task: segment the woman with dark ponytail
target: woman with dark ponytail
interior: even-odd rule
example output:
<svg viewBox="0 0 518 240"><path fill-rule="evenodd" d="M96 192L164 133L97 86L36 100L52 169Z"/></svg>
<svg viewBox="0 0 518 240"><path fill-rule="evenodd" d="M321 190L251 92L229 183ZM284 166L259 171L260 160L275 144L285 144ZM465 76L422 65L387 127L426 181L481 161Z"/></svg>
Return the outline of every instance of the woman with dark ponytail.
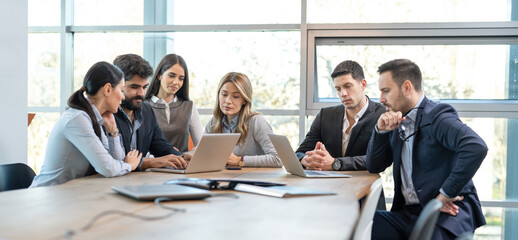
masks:
<svg viewBox="0 0 518 240"><path fill-rule="evenodd" d="M117 112L119 106L124 97L122 90L124 88L123 73L118 67L106 62L98 62L89 69L84 78L83 85L80 89L72 94L68 101L70 109L66 110L58 120L49 137L45 158L40 174L34 178L31 187L47 186L61 184L73 179L97 173L107 177L113 177L123 175L130 172L136 168L140 162L141 154L136 150L131 151L125 156L122 147L113 113Z"/></svg>

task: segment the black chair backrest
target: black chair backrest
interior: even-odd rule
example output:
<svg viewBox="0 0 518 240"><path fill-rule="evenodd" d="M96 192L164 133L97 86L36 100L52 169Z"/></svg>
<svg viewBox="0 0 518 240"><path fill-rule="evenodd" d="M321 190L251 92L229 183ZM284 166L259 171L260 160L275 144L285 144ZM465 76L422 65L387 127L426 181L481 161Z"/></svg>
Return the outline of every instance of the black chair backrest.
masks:
<svg viewBox="0 0 518 240"><path fill-rule="evenodd" d="M19 189L27 188L32 184L33 179L36 175L34 171L30 167L25 164L21 163L16 163L12 164L8 164L0 165L0 191L5 191Z"/></svg>

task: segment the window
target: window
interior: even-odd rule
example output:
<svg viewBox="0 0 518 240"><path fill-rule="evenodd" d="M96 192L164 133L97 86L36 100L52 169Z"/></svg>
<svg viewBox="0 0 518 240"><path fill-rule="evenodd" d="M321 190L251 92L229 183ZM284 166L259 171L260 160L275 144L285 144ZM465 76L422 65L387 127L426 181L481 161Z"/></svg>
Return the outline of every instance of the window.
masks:
<svg viewBox="0 0 518 240"><path fill-rule="evenodd" d="M487 1L479 0L466 0L454 1L446 0L426 1L404 0L375 0L365 1L343 0L308 0L308 23L401 23L405 22L409 23L428 22L477 22L510 21L510 1L504 0L494 0L489 5Z"/></svg>
<svg viewBox="0 0 518 240"><path fill-rule="evenodd" d="M298 45L300 44L300 34L296 32L200 32L192 33L178 32L167 34L168 44L168 53L175 53L181 55L187 63L191 75L190 88L190 96L199 108L213 108L218 83L225 74L232 71L241 72L248 76L253 85L253 106L257 109L298 109L299 95L300 70Z"/></svg>
<svg viewBox="0 0 518 240"><path fill-rule="evenodd" d="M28 102L29 112L37 113L28 128L28 165L32 167L37 173L40 169L43 162L47 140L51 130L59 116L58 110L60 103L60 54L59 50L60 46L60 38L58 33L30 33L28 39ZM49 111L57 111L52 113Z"/></svg>
<svg viewBox="0 0 518 240"><path fill-rule="evenodd" d="M60 54L59 50L60 46L60 39L59 34L53 33L30 33L28 40L28 53L29 51L28 62L29 67L28 72L29 79L28 86L28 104L32 107L59 107L60 85Z"/></svg>
<svg viewBox="0 0 518 240"><path fill-rule="evenodd" d="M112 0L108 1L98 0L74 0L74 14L73 16L74 24L79 26L90 25L98 26L105 25L143 25L144 21L144 0Z"/></svg>
<svg viewBox="0 0 518 240"><path fill-rule="evenodd" d="M28 26L59 26L61 18L60 19L61 13L61 0L28 0Z"/></svg>
<svg viewBox="0 0 518 240"><path fill-rule="evenodd" d="M363 66L368 85L367 94L373 98L379 98L378 78L377 67L390 60L398 58L405 58L410 59L420 66L423 76L423 90L430 99L508 99L512 97L516 100L516 96L509 96L508 72L507 65L509 58L510 45L493 45L346 45L317 45L316 49L317 67L316 73L317 85L317 101L322 102L332 101L339 102L333 86L333 81L330 76L334 67L344 60L348 59L357 61ZM403 38L397 42L404 42Z"/></svg>
<svg viewBox="0 0 518 240"><path fill-rule="evenodd" d="M219 24L275 24L300 23L300 0L289 0L279 1L273 0L253 1L231 0L214 1L210 0L190 0L188 1L174 1L174 4L169 7L168 12L173 12L168 17L168 24L188 25Z"/></svg>
<svg viewBox="0 0 518 240"><path fill-rule="evenodd" d="M121 54L133 53L143 56L144 37L144 33L131 33L111 32L109 33L79 33L75 34L74 39L74 89L77 90L82 86L84 76L90 67L95 63L101 61L112 63L117 56Z"/></svg>
<svg viewBox="0 0 518 240"><path fill-rule="evenodd" d="M45 155L47 143L49 135L60 115L59 112L35 112L36 114L33 120L28 128L28 166L34 169L37 174L42 166Z"/></svg>
<svg viewBox="0 0 518 240"><path fill-rule="evenodd" d="M383 63L396 58L408 58L419 65L423 74L423 90L426 95L436 101L448 103L456 108L462 120L482 137L488 146L488 154L473 179L488 219L488 225L477 230L476 237L503 236L507 239L515 233L507 229L518 220L512 209L517 206L518 193L515 189L518 179L514 177L517 165L511 160L518 156L516 149L508 146L516 146L518 131L517 121L518 115L518 101L516 77L518 69L514 60L518 54L518 32L512 24L506 23L459 23L397 24L357 24L314 25L308 26L307 79L307 110L312 116L322 107L339 104L330 75L337 64L346 59L356 60L363 66L368 83L367 94L376 101L379 96L377 67ZM392 166L382 174L385 182L386 197L393 198L393 189ZM493 209L486 206L513 206L502 211Z"/></svg>

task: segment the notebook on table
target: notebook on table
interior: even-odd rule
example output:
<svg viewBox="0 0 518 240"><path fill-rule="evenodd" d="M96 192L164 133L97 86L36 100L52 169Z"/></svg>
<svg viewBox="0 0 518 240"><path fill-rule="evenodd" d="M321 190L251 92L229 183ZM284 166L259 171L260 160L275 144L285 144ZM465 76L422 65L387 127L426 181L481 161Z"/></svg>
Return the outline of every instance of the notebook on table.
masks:
<svg viewBox="0 0 518 240"><path fill-rule="evenodd" d="M182 200L199 199L203 199L212 196L211 192L206 190L186 186L178 185L127 185L125 186L111 186L112 190L129 197L139 200L153 200L159 197L168 197L172 200Z"/></svg>
<svg viewBox="0 0 518 240"><path fill-rule="evenodd" d="M349 175L332 171L324 171L308 170L304 170L301 164L292 148L290 143L286 136L272 134L268 134L283 164L285 169L291 174L303 177L312 178L348 178L352 176Z"/></svg>
<svg viewBox="0 0 518 240"><path fill-rule="evenodd" d="M165 168L150 168L151 171L175 173L195 173L217 171L223 170L240 136L239 132L229 134L204 134L201 139L190 161L185 169Z"/></svg>
<svg viewBox="0 0 518 240"><path fill-rule="evenodd" d="M301 196L311 196L332 195L336 195L336 193L332 192L325 191L305 188L300 187L282 186L274 186L266 187L239 183L235 186L234 190L245 192L252 193L269 196L282 198L286 197Z"/></svg>

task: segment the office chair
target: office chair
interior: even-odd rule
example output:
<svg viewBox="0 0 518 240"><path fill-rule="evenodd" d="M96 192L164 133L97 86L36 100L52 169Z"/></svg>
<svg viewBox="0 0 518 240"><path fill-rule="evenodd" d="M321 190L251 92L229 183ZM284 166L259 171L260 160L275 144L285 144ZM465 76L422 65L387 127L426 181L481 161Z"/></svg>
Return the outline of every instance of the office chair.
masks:
<svg viewBox="0 0 518 240"><path fill-rule="evenodd" d="M36 174L30 167L25 164L21 163L15 163L13 164L8 164L0 165L0 192L3 191L13 190L17 189L28 188L31 184Z"/></svg>
<svg viewBox="0 0 518 240"><path fill-rule="evenodd" d="M418 218L410 236L409 240L431 240L433 232L435 227L440 213L440 209L442 206L442 201L435 199L433 199L427 203L421 212Z"/></svg>
<svg viewBox="0 0 518 240"><path fill-rule="evenodd" d="M373 219L382 189L382 182L380 178L371 185L371 189L369 194L366 199L364 205L362 209L353 234L353 240L371 240L371 233L372 229Z"/></svg>

